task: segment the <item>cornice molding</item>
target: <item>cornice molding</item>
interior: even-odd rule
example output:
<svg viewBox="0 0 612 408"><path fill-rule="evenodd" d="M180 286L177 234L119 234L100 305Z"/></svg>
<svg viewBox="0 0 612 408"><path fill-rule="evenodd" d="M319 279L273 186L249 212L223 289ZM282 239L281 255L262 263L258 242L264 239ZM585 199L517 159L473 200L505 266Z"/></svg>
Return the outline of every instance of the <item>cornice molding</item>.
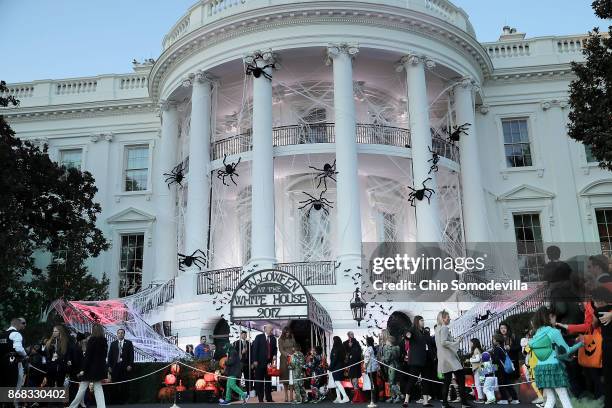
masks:
<svg viewBox="0 0 612 408"><path fill-rule="evenodd" d="M573 73L569 64L559 64L561 65L549 66L537 66L510 68L499 69L494 71L487 80L488 83L513 83L538 82L552 80L571 80L576 77Z"/></svg>
<svg viewBox="0 0 612 408"><path fill-rule="evenodd" d="M0 113L11 122L23 122L56 119L87 118L105 116L117 116L135 113L155 113L158 106L152 102L149 98L144 99L138 99L130 102L122 101L122 103L85 103L66 105L53 105L38 107L16 108L1 110Z"/></svg>
<svg viewBox="0 0 612 408"><path fill-rule="evenodd" d="M354 24L364 26L373 26L414 33L435 39L456 50L481 68L484 77L489 76L493 69L489 55L479 42L467 33L449 23L435 17L412 10L382 5L376 9L359 9L355 9L353 4L346 3L344 9L340 3L333 8L324 3L311 3L305 8L304 4L273 6L236 14L197 29L193 31L171 45L158 59L149 76L149 93L153 99L159 98L161 84L176 65L198 52L227 40L271 29L301 24L319 24L323 23L344 24Z"/></svg>

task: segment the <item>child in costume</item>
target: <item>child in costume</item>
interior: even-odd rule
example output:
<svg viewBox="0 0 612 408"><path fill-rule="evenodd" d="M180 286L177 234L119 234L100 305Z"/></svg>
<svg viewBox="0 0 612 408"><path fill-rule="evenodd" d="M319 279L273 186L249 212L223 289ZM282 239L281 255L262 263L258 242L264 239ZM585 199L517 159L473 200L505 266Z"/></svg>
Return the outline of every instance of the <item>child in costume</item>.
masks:
<svg viewBox="0 0 612 408"><path fill-rule="evenodd" d="M554 327L556 323L556 316L553 311L544 306L534 313L532 320L532 325L535 332L534 337L528 341L528 345L535 354L538 359L534 372L536 384L538 388L543 389L546 401L543 408L553 408L555 405L555 391L558 396L563 408L571 408L572 406L568 393L567 388L569 384L568 376L563 363L559 360L565 358L583 346L583 342L579 342L572 346L568 346L562 336L560 331ZM556 350L561 348L568 351L564 354L559 354Z"/></svg>
<svg viewBox="0 0 612 408"><path fill-rule="evenodd" d="M397 371L400 355L400 351L399 346L392 344L396 341L393 336L389 336L386 341L386 343L383 347L383 361L388 367L388 380L390 387L390 396L386 403L396 403L401 402L402 398L397 379Z"/></svg>
<svg viewBox="0 0 612 408"><path fill-rule="evenodd" d="M496 373L496 367L491 360L491 356L488 351L481 354L481 363L478 369L479 375L479 379L482 386L483 392L486 399L485 404L492 404L496 403L495 391L498 387L498 383Z"/></svg>
<svg viewBox="0 0 612 408"><path fill-rule="evenodd" d="M533 404L544 404L544 399L543 395L541 391L537 386L534 380L535 376L534 370L538 362L537 358L534 353L531 349L528 344L529 339L533 337L530 331L525 338L521 339L522 352L525 357L525 363L526 371L525 373L526 381L532 381L531 385L535 392L537 396L536 400L532 401Z"/></svg>
<svg viewBox="0 0 612 408"><path fill-rule="evenodd" d="M295 394L295 400L291 403L303 403L307 402L307 397L306 392L304 386L304 380L301 379L304 377L304 368L306 364L304 355L300 352L300 347L297 343L293 348L293 352L289 365L289 369L291 370L293 382L293 387Z"/></svg>

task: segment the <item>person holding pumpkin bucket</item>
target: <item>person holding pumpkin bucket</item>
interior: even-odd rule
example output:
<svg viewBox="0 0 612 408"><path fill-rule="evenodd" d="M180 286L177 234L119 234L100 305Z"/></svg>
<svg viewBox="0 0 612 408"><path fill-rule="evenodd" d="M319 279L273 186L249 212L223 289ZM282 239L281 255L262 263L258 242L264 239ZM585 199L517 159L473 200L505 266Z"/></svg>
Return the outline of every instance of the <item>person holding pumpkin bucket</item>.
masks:
<svg viewBox="0 0 612 408"><path fill-rule="evenodd" d="M569 355L575 352L584 345L580 341L570 347L565 341L562 336L560 330L555 328L556 320L556 314L545 306L541 306L535 313L532 319L532 325L535 332L533 338L528 341L528 345L535 354L538 359L534 372L537 387L543 390L546 401L543 408L554 408L556 400L555 392L558 396L563 408L571 408L572 406L567 389L569 385L568 375L561 360L567 359ZM559 354L557 350L564 349L566 354Z"/></svg>

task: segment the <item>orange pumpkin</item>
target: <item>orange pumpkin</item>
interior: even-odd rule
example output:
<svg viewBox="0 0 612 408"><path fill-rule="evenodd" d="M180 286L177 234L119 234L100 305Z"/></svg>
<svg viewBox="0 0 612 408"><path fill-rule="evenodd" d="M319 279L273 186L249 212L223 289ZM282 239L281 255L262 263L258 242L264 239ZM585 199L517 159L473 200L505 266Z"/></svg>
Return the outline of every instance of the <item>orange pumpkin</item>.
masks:
<svg viewBox="0 0 612 408"><path fill-rule="evenodd" d="M180 371L180 365L177 363L175 363L170 366L170 370L172 374L177 375Z"/></svg>
<svg viewBox="0 0 612 408"><path fill-rule="evenodd" d="M578 350L578 361L581 366L593 368L601 368L603 356L602 351L602 345L603 341L600 330L596 330L593 334L584 335L584 346Z"/></svg>
<svg viewBox="0 0 612 408"><path fill-rule="evenodd" d="M206 383L205 379L203 378L201 378L197 380L195 384L195 389L198 391L202 391L205 389Z"/></svg>
<svg viewBox="0 0 612 408"><path fill-rule="evenodd" d="M222 371L224 369L227 358L227 356L222 357L219 361L219 366Z"/></svg>
<svg viewBox="0 0 612 408"><path fill-rule="evenodd" d="M169 386L172 385L174 385L176 382L176 376L173 374L167 374L165 378L164 383Z"/></svg>
<svg viewBox="0 0 612 408"><path fill-rule="evenodd" d="M205 373L204 376L204 380L207 382L215 382L216 380L217 379L215 374L213 373Z"/></svg>
<svg viewBox="0 0 612 408"><path fill-rule="evenodd" d="M182 379L181 381L180 379L179 384L176 388L176 392L182 392L186 391L186 387L182 384Z"/></svg>

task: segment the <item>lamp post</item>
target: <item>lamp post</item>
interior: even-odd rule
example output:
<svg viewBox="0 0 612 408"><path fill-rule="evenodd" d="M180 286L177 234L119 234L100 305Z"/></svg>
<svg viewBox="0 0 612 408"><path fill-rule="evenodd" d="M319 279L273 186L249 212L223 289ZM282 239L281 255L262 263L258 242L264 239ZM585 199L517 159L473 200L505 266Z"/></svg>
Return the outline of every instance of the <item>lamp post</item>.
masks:
<svg viewBox="0 0 612 408"><path fill-rule="evenodd" d="M353 315L353 319L358 322L358 326L360 326L360 322L363 320L366 310L367 303L362 300L361 294L359 288L356 288L350 305L351 310Z"/></svg>

